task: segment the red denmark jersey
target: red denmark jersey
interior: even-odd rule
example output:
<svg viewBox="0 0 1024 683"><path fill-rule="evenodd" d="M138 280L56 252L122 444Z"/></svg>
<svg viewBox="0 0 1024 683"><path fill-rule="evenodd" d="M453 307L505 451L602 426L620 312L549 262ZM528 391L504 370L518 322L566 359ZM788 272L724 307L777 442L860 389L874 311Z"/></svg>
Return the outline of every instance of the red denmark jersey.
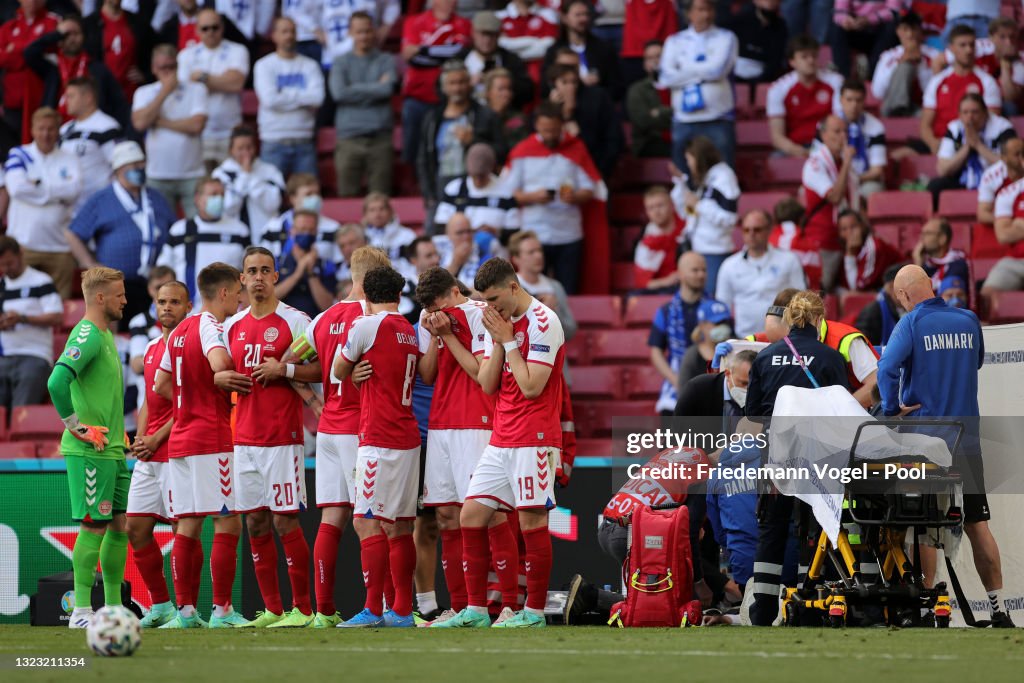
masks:
<svg viewBox="0 0 1024 683"><path fill-rule="evenodd" d="M159 368L173 377L173 412L174 422L169 440L169 457L173 458L194 455L232 452L230 396L214 385L214 374L208 359L209 352L217 348L226 348L222 326L211 313L205 312L185 319L169 336L166 348Z"/></svg>
<svg viewBox="0 0 1024 683"><path fill-rule="evenodd" d="M949 123L958 117L959 104L965 94L972 93L981 95L987 107L991 109L1000 109L1002 101L1001 92L996 80L976 65L973 70L963 75L958 75L953 67L949 67L935 75L929 82L923 97L923 108L935 110L935 114L932 131L940 139L944 136Z"/></svg>
<svg viewBox="0 0 1024 683"><path fill-rule="evenodd" d="M1024 180L1019 180L1008 185L997 194L994 207L994 215L996 219L1009 217L1015 220L1024 218ZM1007 252L1008 256L1016 258L1024 258L1024 239L1009 245Z"/></svg>
<svg viewBox="0 0 1024 683"><path fill-rule="evenodd" d="M365 313L364 301L344 301L336 303L313 319L305 333L306 341L321 361L324 392L324 405L317 431L330 434L359 434L360 393L349 377L342 382L333 374L333 363L347 339L349 329L354 321Z"/></svg>
<svg viewBox="0 0 1024 683"><path fill-rule="evenodd" d="M172 418L173 406L172 402L157 394L154 390L156 372L159 367L166 348L166 344L162 336L152 339L147 346L144 356L145 403L147 407L148 417L146 436L154 434ZM150 462L167 462L169 438L160 445Z"/></svg>
<svg viewBox="0 0 1024 683"><path fill-rule="evenodd" d="M45 34L55 30L60 19L57 15L45 12L39 13L31 23L25 17L23 11L18 9L14 18L0 26L0 67L3 71L3 104L5 108L19 109L23 106L29 79L34 79L40 91L42 87L41 82L35 74L26 64L23 58L24 49L35 40Z"/></svg>
<svg viewBox="0 0 1024 683"><path fill-rule="evenodd" d="M407 45L436 46L459 44L464 45L470 44L472 27L469 20L454 14L445 22L439 21L430 10L407 18L403 26L402 45L403 50ZM438 99L435 84L440 74L440 67L422 68L411 66L406 71L402 91L403 96L412 97L427 103L437 103Z"/></svg>
<svg viewBox="0 0 1024 683"><path fill-rule="evenodd" d="M251 394L238 394L235 418L234 444L245 445L266 447L303 444L304 439L302 421L302 400L285 378L264 386L254 381ZM237 372L250 377L253 369L267 358L280 360L296 338L301 337L310 321L306 314L280 302L275 312L262 318L254 318L250 307L228 319L224 326L224 337Z"/></svg>
<svg viewBox="0 0 1024 683"><path fill-rule="evenodd" d="M412 393L419 356L417 336L411 324L397 312L381 312L358 319L353 325L341 353L347 361L355 363L365 359L373 365L373 375L360 386L361 397L359 429L359 445L400 450L419 449L421 442L419 431L412 409Z"/></svg>
<svg viewBox="0 0 1024 683"><path fill-rule="evenodd" d="M521 13L516 5L510 2L503 10L498 10L496 14L501 21L501 37L505 39L528 38L557 38L560 32L558 10L541 6L541 2L530 6L527 13Z"/></svg>
<svg viewBox="0 0 1024 683"><path fill-rule="evenodd" d="M494 398L485 394L479 384L463 370L455 357L440 338L433 338L421 323L419 330L419 349L422 354L426 353L431 343L437 343L437 376L435 380L428 427L432 430L449 429L492 429L494 406ZM484 303L470 300L462 304L443 310L448 314L452 324L452 332L465 349L477 356L484 354L486 331L483 325L483 311L488 307Z"/></svg>
<svg viewBox="0 0 1024 683"><path fill-rule="evenodd" d="M679 30L676 4L674 0L626 0L621 56L626 57L642 57L644 45L649 41L656 40L661 43Z"/></svg>
<svg viewBox="0 0 1024 683"><path fill-rule="evenodd" d="M495 408L494 426L490 444L497 447L510 448L544 446L561 448L561 399L564 356L564 334L560 321L554 312L534 298L524 315L512 321L515 338L521 355L527 363L547 365L553 369L541 395L531 400L525 398L506 361L503 366ZM493 351L493 342L488 333L485 337L485 357L489 357Z"/></svg>
<svg viewBox="0 0 1024 683"><path fill-rule="evenodd" d="M127 78L127 74L131 67L136 66L136 39L127 20L127 15L123 13L117 21L104 15L103 45L104 55L104 61L125 93L127 98L131 98L137 86Z"/></svg>
<svg viewBox="0 0 1024 683"><path fill-rule="evenodd" d="M766 113L768 117L785 117L786 136L794 142L801 145L808 145L815 139L817 125L834 110L839 111L838 99L843 79L838 73L820 71L816 80L810 85L803 85L795 71L791 71L773 83L769 88L766 99Z"/></svg>
<svg viewBox="0 0 1024 683"><path fill-rule="evenodd" d="M701 463L710 466L710 461L700 449L686 448L677 453L673 450L667 450L660 453L645 464L643 468L663 468L674 465L684 465L690 468L688 478L670 475L663 477L647 475L628 479L621 489L616 493L603 510L602 516L607 520L616 521L632 513L639 507L685 502L689 485L699 481L697 466Z"/></svg>

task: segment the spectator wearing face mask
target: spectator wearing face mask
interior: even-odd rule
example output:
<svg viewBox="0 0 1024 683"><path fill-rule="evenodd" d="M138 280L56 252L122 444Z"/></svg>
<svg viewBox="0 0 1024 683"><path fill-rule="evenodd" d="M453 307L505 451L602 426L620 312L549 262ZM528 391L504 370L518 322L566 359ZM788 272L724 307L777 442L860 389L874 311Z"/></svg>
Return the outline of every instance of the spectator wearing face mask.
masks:
<svg viewBox="0 0 1024 683"><path fill-rule="evenodd" d="M219 180L208 176L200 180L196 186L195 202L197 213L196 217L179 220L170 227L168 237L157 263L171 267L185 285L189 287L192 300L199 300L198 273L213 262L221 262L241 269L245 249L250 243L251 237L249 228L239 220L224 215L225 197L224 184Z"/></svg>
<svg viewBox="0 0 1024 683"><path fill-rule="evenodd" d="M729 309L723 303L712 300L704 300L697 311L697 325L691 335L691 344L684 354L679 365L678 387L683 388L694 378L708 373L708 367L714 357L715 349L718 344L734 337Z"/></svg>
<svg viewBox="0 0 1024 683"><path fill-rule="evenodd" d="M275 287L275 294L284 303L313 317L333 304L333 296L336 286L336 266L330 253L322 255L317 247L319 213L309 210L300 209L295 211L291 233L282 246L278 264L279 279Z"/></svg>
<svg viewBox="0 0 1024 683"><path fill-rule="evenodd" d="M957 308L969 308L968 286L962 278L955 276L948 276L942 280L936 294L941 297L950 307Z"/></svg>
<svg viewBox="0 0 1024 683"><path fill-rule="evenodd" d="M746 391L749 380L750 367L756 355L756 351L747 350L737 352L722 362L722 372L711 373L703 372L693 377L681 386L680 395L673 415L687 417L742 416L746 400Z"/></svg>
<svg viewBox="0 0 1024 683"><path fill-rule="evenodd" d="M924 269L925 273L932 279L933 285L937 291L947 277L957 277L968 283L973 281L970 265L965 252L951 247L952 227L945 218L932 218L923 225L919 239L912 252L913 262ZM970 296L972 291L969 286L966 290ZM973 297L969 296L971 302L973 305Z"/></svg>

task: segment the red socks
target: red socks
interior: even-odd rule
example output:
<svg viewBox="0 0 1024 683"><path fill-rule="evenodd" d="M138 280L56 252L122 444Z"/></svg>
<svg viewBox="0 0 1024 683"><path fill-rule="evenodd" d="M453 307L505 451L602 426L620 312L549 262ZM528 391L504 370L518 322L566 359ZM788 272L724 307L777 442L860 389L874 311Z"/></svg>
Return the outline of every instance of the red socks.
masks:
<svg viewBox="0 0 1024 683"><path fill-rule="evenodd" d="M388 553L386 557L383 591L383 599L384 603L388 609L393 607L396 597L395 587L391 571L390 548L390 541L388 541Z"/></svg>
<svg viewBox="0 0 1024 683"><path fill-rule="evenodd" d="M552 549L550 533L547 527L541 527L523 532L526 548L526 563L527 593L526 608L533 610L544 610L546 603L548 586L552 563Z"/></svg>
<svg viewBox="0 0 1024 683"><path fill-rule="evenodd" d="M134 550L135 563L150 594L153 604L167 603L170 599L168 588L164 574L164 564L162 552L158 543L152 541L143 548Z"/></svg>
<svg viewBox="0 0 1024 683"><path fill-rule="evenodd" d="M317 611L323 614L332 615L337 611L334 599L335 569L342 530L334 525L321 523L319 527L314 546L314 584L316 595Z"/></svg>
<svg viewBox="0 0 1024 683"><path fill-rule="evenodd" d="M441 530L442 550L442 565L451 603L451 608L458 613L468 605L468 599L465 576L463 569L463 544L461 529Z"/></svg>
<svg viewBox="0 0 1024 683"><path fill-rule="evenodd" d="M390 571L394 588L394 601L388 603L391 608L398 616L408 616L412 611L412 593L413 579L416 563L416 551L414 542L411 534L406 534L389 539L390 553L389 551Z"/></svg>
<svg viewBox="0 0 1024 683"><path fill-rule="evenodd" d="M461 528L463 552L463 568L469 606L478 607L487 607L487 579L489 566L488 537L488 530L484 527L463 527Z"/></svg>
<svg viewBox="0 0 1024 683"><path fill-rule="evenodd" d="M213 541L211 556L211 570L213 593L213 605L225 608L231 604L232 589L236 571L238 536L234 534L220 533L215 533Z"/></svg>
<svg viewBox="0 0 1024 683"><path fill-rule="evenodd" d="M256 577L265 607L268 611L279 615L283 613L283 607L277 573L278 555L272 532L261 536L250 537L251 548Z"/></svg>
<svg viewBox="0 0 1024 683"><path fill-rule="evenodd" d="M194 588L194 575L199 574L195 570L195 559L197 552L201 554L202 550L198 540L179 534L175 534L171 562L172 576L175 587L178 606L182 607L190 605L195 606L197 599L197 592Z"/></svg>
<svg viewBox="0 0 1024 683"><path fill-rule="evenodd" d="M193 557L193 565L191 569L192 573L190 581L192 595L193 605L198 607L201 582L203 574L204 560L204 551L201 541L196 540Z"/></svg>
<svg viewBox="0 0 1024 683"><path fill-rule="evenodd" d="M312 612L309 587L309 549L301 528L297 528L281 537L288 568L288 575L292 590L293 603L303 614L309 616Z"/></svg>
<svg viewBox="0 0 1024 683"><path fill-rule="evenodd" d="M518 545L511 524L507 521L488 530L491 557L491 561L495 569L502 596L502 606L517 610L519 600L519 564Z"/></svg>
<svg viewBox="0 0 1024 683"><path fill-rule="evenodd" d="M361 553L361 560L364 584L366 588L366 598L364 607L377 616L382 614L383 591L386 580L389 548L386 536L380 533L360 541Z"/></svg>

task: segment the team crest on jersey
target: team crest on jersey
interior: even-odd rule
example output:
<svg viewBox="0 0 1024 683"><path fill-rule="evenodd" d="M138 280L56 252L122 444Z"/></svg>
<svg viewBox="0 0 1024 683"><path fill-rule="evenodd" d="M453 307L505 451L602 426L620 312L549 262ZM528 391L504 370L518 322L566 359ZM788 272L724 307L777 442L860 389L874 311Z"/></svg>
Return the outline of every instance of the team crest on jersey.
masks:
<svg viewBox="0 0 1024 683"><path fill-rule="evenodd" d="M264 331L263 337L265 341L269 343L273 342L277 339L279 335L279 330L275 327L270 327Z"/></svg>
<svg viewBox="0 0 1024 683"><path fill-rule="evenodd" d="M969 94L980 94L981 91L978 85L974 83L969 83L964 91Z"/></svg>
<svg viewBox="0 0 1024 683"><path fill-rule="evenodd" d="M829 93L821 89L816 95L816 99L820 104L824 104L828 102L829 98Z"/></svg>
<svg viewBox="0 0 1024 683"><path fill-rule="evenodd" d="M105 516L110 514L112 510L112 502L108 500L104 500L99 503L98 510L100 514Z"/></svg>
<svg viewBox="0 0 1024 683"><path fill-rule="evenodd" d="M522 345L525 340L525 334L521 331L515 334L515 341L518 346L522 346Z"/></svg>
<svg viewBox="0 0 1024 683"><path fill-rule="evenodd" d="M66 349L64 353L65 357L73 361L77 361L81 356L81 351L77 346L73 346Z"/></svg>

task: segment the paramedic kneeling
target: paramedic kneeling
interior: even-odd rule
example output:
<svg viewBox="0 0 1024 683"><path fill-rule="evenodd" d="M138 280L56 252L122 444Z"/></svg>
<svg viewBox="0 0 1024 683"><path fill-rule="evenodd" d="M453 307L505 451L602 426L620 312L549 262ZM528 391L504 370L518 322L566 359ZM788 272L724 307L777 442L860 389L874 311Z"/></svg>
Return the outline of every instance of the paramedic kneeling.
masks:
<svg viewBox="0 0 1024 683"><path fill-rule="evenodd" d="M910 312L898 322L878 363L878 384L884 415L961 419L979 416L978 393L978 371L983 362L984 352L982 330L976 314L968 310L950 307L933 292L931 280L922 268L909 264L899 271L894 282L894 291L897 302ZM966 435L953 461L959 464L967 483L973 479L973 493L965 492L963 499L964 529L971 543L976 570L988 593L993 627L1013 627L1012 619L1001 609L998 593L1002 588L1002 573L998 546L989 528L990 511L984 490L982 460L977 436Z"/></svg>

